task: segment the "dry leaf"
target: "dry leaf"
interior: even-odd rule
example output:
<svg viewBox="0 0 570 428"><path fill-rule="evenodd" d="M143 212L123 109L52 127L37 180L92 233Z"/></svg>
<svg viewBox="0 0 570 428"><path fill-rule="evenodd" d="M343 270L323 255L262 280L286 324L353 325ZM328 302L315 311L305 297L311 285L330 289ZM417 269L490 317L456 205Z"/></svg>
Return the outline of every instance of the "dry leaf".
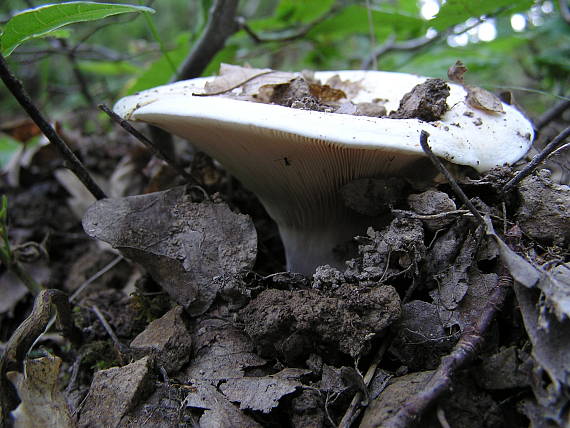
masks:
<svg viewBox="0 0 570 428"><path fill-rule="evenodd" d="M259 90L262 86L287 84L296 77L296 74L287 72L276 71L269 69L260 69L238 66L227 64L221 64L219 76L212 81L205 84L204 89L204 95L212 95L225 94L235 89L240 88L242 97L255 97L259 92Z"/></svg>
<svg viewBox="0 0 570 428"><path fill-rule="evenodd" d="M17 372L8 372L7 376L17 389L21 402L16 410L12 413L15 419L14 428L32 428L36 427L51 428L66 428L75 426L65 399L59 388L58 378L62 361L59 357L49 355L38 359L24 361L24 374Z"/></svg>
<svg viewBox="0 0 570 428"><path fill-rule="evenodd" d="M504 113L504 111L501 100L497 96L490 92L484 89L477 87L466 85L464 85L465 90L467 91L466 102L473 108L487 112Z"/></svg>
<svg viewBox="0 0 570 428"><path fill-rule="evenodd" d="M464 84L464 80L463 76L468 70L468 68L459 60L457 60L455 64L448 69L448 78L452 81L458 83L462 85Z"/></svg>
<svg viewBox="0 0 570 428"><path fill-rule="evenodd" d="M313 83L309 84L310 93L320 101L323 102L333 102L338 101L347 97L343 90L333 88L328 85L324 85Z"/></svg>

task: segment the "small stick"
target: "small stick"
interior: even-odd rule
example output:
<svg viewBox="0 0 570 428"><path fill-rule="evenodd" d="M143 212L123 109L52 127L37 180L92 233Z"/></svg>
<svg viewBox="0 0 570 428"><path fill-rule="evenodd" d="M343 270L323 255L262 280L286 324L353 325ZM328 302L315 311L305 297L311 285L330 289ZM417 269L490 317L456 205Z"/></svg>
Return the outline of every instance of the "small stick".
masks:
<svg viewBox="0 0 570 428"><path fill-rule="evenodd" d="M198 96L202 97L211 96L221 95L231 91L238 88L255 79L262 76L275 72L275 70L269 70L267 71L261 72L246 79L236 84L229 88L214 92L204 93L192 93L193 96Z"/></svg>
<svg viewBox="0 0 570 428"><path fill-rule="evenodd" d="M462 190L457 183L455 179L432 151L428 143L428 138L430 134L422 129L420 137L420 143L422 148L439 171L445 176L456 196L458 196L475 217L480 224L485 228L486 224L483 218L479 212Z"/></svg>
<svg viewBox="0 0 570 428"><path fill-rule="evenodd" d="M73 303L76 299L78 295L82 293L87 286L88 286L103 275L110 270L121 261L124 259L122 255L119 255L108 264L96 273L81 284L69 298L69 301Z"/></svg>
<svg viewBox="0 0 570 428"><path fill-rule="evenodd" d="M122 118L110 109L105 104L101 104L97 107L104 112L115 122L145 145L153 154L166 162L176 170L182 177L196 186L200 186L200 184L194 176L188 173L179 165L165 152L161 148L157 146L143 134L137 130L126 120Z"/></svg>
<svg viewBox="0 0 570 428"><path fill-rule="evenodd" d="M354 396L340 423L339 422L338 428L349 428L360 414L362 410L359 406L362 399L362 392L358 391ZM387 336L380 347L366 373L363 379L364 383L368 387L373 379L377 368L380 363L392 340L392 336Z"/></svg>
<svg viewBox="0 0 570 428"><path fill-rule="evenodd" d="M449 216L458 215L463 215L471 212L468 210L455 210L447 211L439 213L427 215L418 214L414 212L404 210L396 209L392 209L392 212L395 216L400 215L415 219L424 220L431 220L444 218Z"/></svg>
<svg viewBox="0 0 570 428"><path fill-rule="evenodd" d="M545 159L561 145L570 135L570 127L568 127L559 134L538 154L512 179L503 187L502 192L506 193L511 190L514 186L530 174L536 167L540 163Z"/></svg>
<svg viewBox="0 0 570 428"><path fill-rule="evenodd" d="M124 354L127 354L128 348L120 342L117 336L110 325L109 325L107 321L102 313L96 305L92 305L91 309L95 314L101 323L113 342L119 359L122 363Z"/></svg>
<svg viewBox="0 0 570 428"><path fill-rule="evenodd" d="M29 96L23 87L22 83L11 73L3 56L0 53L0 77L6 86L18 102L50 142L57 148L67 164L66 166L75 174L96 199L102 199L107 197L102 189L97 185L85 167L45 118L34 104Z"/></svg>

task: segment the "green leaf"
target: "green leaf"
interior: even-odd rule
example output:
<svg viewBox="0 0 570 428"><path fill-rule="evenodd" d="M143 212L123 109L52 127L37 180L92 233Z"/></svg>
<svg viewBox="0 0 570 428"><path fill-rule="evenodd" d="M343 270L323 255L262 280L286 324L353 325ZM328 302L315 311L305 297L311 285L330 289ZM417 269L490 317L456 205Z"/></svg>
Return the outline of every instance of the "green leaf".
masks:
<svg viewBox="0 0 570 428"><path fill-rule="evenodd" d="M0 169L3 169L10 161L22 148L23 144L7 136L0 136Z"/></svg>
<svg viewBox="0 0 570 428"><path fill-rule="evenodd" d="M132 94L153 87L168 83L172 76L171 61L175 66L179 66L186 57L190 49L190 45L191 33L183 33L176 39L176 47L168 52L169 59L162 55L158 60L153 63L134 80L127 88L127 94Z"/></svg>
<svg viewBox="0 0 570 428"><path fill-rule="evenodd" d="M126 61L80 61L78 64L80 70L91 73L103 76L113 76L129 74L135 74L139 72L139 68Z"/></svg>
<svg viewBox="0 0 570 428"><path fill-rule="evenodd" d="M345 8L339 13L316 26L311 30L310 35L323 34L335 39L348 37L354 34L360 34L369 35L368 12L366 8L358 5L352 5ZM382 39L394 32L399 35L400 31L411 32L420 32L426 28L426 21L416 17L411 16L406 13L401 13L385 8L371 10L372 22L377 39Z"/></svg>
<svg viewBox="0 0 570 428"><path fill-rule="evenodd" d="M472 17L479 17L485 15L494 14L498 13L502 14L529 8L534 4L533 0L482 0L475 2L471 0L449 0L443 4L437 15L429 21L430 26L439 31L444 30L455 25L460 24Z"/></svg>
<svg viewBox="0 0 570 428"><path fill-rule="evenodd" d="M18 46L25 41L39 37L67 25L75 23L98 20L109 16L131 12L137 12L154 13L154 10L148 7L124 4L102 3L83 1L76 1L67 3L51 4L26 10L12 17L5 26L0 42L2 54L7 56Z"/></svg>
<svg viewBox="0 0 570 428"><path fill-rule="evenodd" d="M280 21L292 24L306 23L318 18L329 10L335 2L335 0L281 0L275 14Z"/></svg>

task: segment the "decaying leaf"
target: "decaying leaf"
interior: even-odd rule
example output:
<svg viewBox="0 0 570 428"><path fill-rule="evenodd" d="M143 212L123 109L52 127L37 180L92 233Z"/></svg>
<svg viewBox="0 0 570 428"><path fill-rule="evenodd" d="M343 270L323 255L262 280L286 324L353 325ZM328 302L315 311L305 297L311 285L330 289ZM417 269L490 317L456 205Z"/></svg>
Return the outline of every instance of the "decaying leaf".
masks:
<svg viewBox="0 0 570 428"><path fill-rule="evenodd" d="M184 376L188 379L207 380L217 383L222 380L244 376L245 369L264 365L267 361L256 354L253 343L249 337L242 331L224 321L217 319L207 319L202 321L196 326L192 339L194 349L190 364L184 372Z"/></svg>
<svg viewBox="0 0 570 428"><path fill-rule="evenodd" d="M206 428L233 428L237 427L250 428L262 428L259 424L243 413L226 398L217 388L207 381L198 381L191 381L192 390L187 396L182 405L187 407L196 408L205 410L199 421L199 426Z"/></svg>
<svg viewBox="0 0 570 428"><path fill-rule="evenodd" d="M448 78L452 81L458 83L462 85L464 84L464 75L468 70L468 68L459 60L457 60L455 64L449 68L447 74L448 74Z"/></svg>
<svg viewBox="0 0 570 428"><path fill-rule="evenodd" d="M493 113L504 113L501 100L497 96L490 92L482 88L477 87L468 85L464 85L464 87L467 91L466 102L472 107L486 112Z"/></svg>
<svg viewBox="0 0 570 428"><path fill-rule="evenodd" d="M239 89L238 94L243 97L249 97L253 99L258 94L261 87L266 86L274 86L288 83L296 77L295 73L284 72L267 69L259 69L239 66L222 63L220 67L219 75L213 81L205 83L204 90L204 95L210 95L227 94L235 89Z"/></svg>
<svg viewBox="0 0 570 428"><path fill-rule="evenodd" d="M407 399L422 390L434 374L434 371L422 371L391 379L389 384L381 395L370 404L366 410L360 426L362 428L374 428L384 426L390 419L401 407L405 405Z"/></svg>
<svg viewBox="0 0 570 428"><path fill-rule="evenodd" d="M33 428L37 427L48 428L70 428L75 426L64 396L60 390L58 379L62 361L59 357L47 354L49 356L24 361L24 373L14 372L8 372L7 376L14 385L17 391L21 402L17 408L12 414L15 428Z"/></svg>
<svg viewBox="0 0 570 428"><path fill-rule="evenodd" d="M324 85L313 83L309 85L310 93L322 102L331 102L338 101L342 99L347 98L346 94L342 90L334 88L326 84Z"/></svg>
<svg viewBox="0 0 570 428"><path fill-rule="evenodd" d="M216 297L220 284L212 281L212 277L224 274L233 274L252 267L256 257L257 237L251 218L244 215L233 213L226 204L209 202L193 203L183 186L166 191L131 197L99 200L89 208L83 220L83 226L88 235L109 243L131 259L141 264L172 298L187 309L193 315L204 313Z"/></svg>
<svg viewBox="0 0 570 428"><path fill-rule="evenodd" d="M88 428L97 426L115 428L119 426L122 420L144 397L151 388L153 361L152 357L148 356L122 367L114 367L96 372L82 409L79 421L79 427Z"/></svg>
<svg viewBox="0 0 570 428"><path fill-rule="evenodd" d="M296 391L302 384L297 381L280 377L279 373L273 376L255 377L247 377L230 379L220 385L220 390L230 401L240 403L240 409L258 410L264 413L268 413L279 404L279 400L283 397Z"/></svg>

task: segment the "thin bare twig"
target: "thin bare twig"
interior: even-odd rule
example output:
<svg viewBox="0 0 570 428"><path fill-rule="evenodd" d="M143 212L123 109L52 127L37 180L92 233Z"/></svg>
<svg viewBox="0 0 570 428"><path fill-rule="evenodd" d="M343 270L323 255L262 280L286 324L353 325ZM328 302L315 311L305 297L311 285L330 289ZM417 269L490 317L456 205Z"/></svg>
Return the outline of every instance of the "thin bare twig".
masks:
<svg viewBox="0 0 570 428"><path fill-rule="evenodd" d="M24 89L21 82L11 73L3 56L0 53L0 77L6 86L18 102L47 138L58 150L66 162L69 168L79 179L92 194L97 199L107 198L105 194L92 178L88 171L55 130L43 116Z"/></svg>
<svg viewBox="0 0 570 428"><path fill-rule="evenodd" d="M103 326L108 335L109 335L115 346L115 348L120 354L125 347L119 340L117 336L112 328L109 324L104 316L97 306L93 305L91 309L95 314L98 319Z"/></svg>
<svg viewBox="0 0 570 428"><path fill-rule="evenodd" d="M64 39L58 39L58 42L61 48L65 50L67 58L71 66L72 71L76 80L79 84L80 92L85 100L90 106L94 106L95 104L94 98L92 96L88 86L87 81L84 76L78 65L76 55L74 50L69 48L67 41Z"/></svg>
<svg viewBox="0 0 570 428"><path fill-rule="evenodd" d="M451 353L442 359L440 364L423 390L410 398L389 420L384 422L384 428L406 428L412 426L428 408L432 406L442 394L448 390L457 371L463 367L473 359L484 340L484 336L490 326L492 321L504 302L509 288L513 282L512 277L505 271L499 278L496 288L491 294L474 325L467 327Z"/></svg>
<svg viewBox="0 0 570 428"><path fill-rule="evenodd" d="M441 39L443 37L439 34L432 37L421 37L404 41L396 42L394 36L390 36L386 42L376 48L362 63L361 68L365 70L370 69L371 66L376 63L381 56L392 51L412 51L417 50Z"/></svg>
<svg viewBox="0 0 570 428"><path fill-rule="evenodd" d="M457 183L455 179L438 158L432 151L428 143L429 133L423 130L422 129L420 136L420 143L422 148L439 171L444 175L455 194L462 201L475 217L481 226L486 227L485 221L479 212L462 190Z"/></svg>
<svg viewBox="0 0 570 428"><path fill-rule="evenodd" d="M239 25L254 42L259 44L264 43L279 42L283 43L298 40L303 38L315 27L322 22L329 18L340 10L342 6L336 5L323 14L312 21L297 29L294 34L278 37L268 37L257 34L247 23L243 17L238 17L237 21Z"/></svg>
<svg viewBox="0 0 570 428"><path fill-rule="evenodd" d="M275 72L275 70L269 70L267 71L261 72L246 79L229 88L214 92L204 93L192 93L193 96L199 96L203 97L210 96L221 95L229 92L242 86L259 77Z"/></svg>
<svg viewBox="0 0 570 428"><path fill-rule="evenodd" d="M449 216L460 215L465 215L471 212L468 210L453 210L434 214L426 215L417 214L417 213L409 211L397 209L391 209L392 213L396 216L401 215L410 218L422 220L431 220L444 218Z"/></svg>
<svg viewBox="0 0 570 428"><path fill-rule="evenodd" d="M503 187L502 192L506 193L512 189L516 184L533 172L534 169L552 153L559 148L570 135L570 127L568 127L559 134L538 154L512 179Z"/></svg>
<svg viewBox="0 0 570 428"><path fill-rule="evenodd" d="M85 289L88 286L92 283L110 270L121 261L125 258L121 254L113 260L80 285L70 297L69 300L70 302L74 302L79 294L81 294Z"/></svg>
<svg viewBox="0 0 570 428"><path fill-rule="evenodd" d="M105 105L101 104L97 107L104 112L114 121L124 129L144 144L153 154L166 162L182 176L189 182L197 186L201 186L201 183L192 175L185 171L183 167L178 164L161 146L155 144L143 134L137 130L127 121L122 118Z"/></svg>
<svg viewBox="0 0 570 428"><path fill-rule="evenodd" d="M361 392L357 392L353 398L340 423L339 422L338 428L349 428L358 417L362 411L360 404L363 397ZM392 340L392 336L387 336L382 343L363 379L364 384L368 387L373 379L376 372L377 368L380 363Z"/></svg>

